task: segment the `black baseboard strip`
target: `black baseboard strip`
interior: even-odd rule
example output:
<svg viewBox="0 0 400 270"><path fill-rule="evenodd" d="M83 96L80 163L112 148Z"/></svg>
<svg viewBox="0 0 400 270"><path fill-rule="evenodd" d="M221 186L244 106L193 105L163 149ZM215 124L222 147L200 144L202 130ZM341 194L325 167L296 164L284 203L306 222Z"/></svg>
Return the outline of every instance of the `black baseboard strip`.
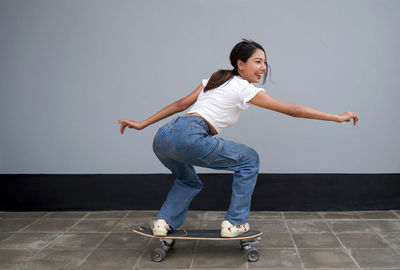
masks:
<svg viewBox="0 0 400 270"><path fill-rule="evenodd" d="M173 176L169 174L60 174L0 174L0 211L99 211L122 210L159 210L174 180ZM251 211L356 211L400 209L400 174L260 174L252 200ZM229 206L231 192L232 174L198 174L204 185L203 191L191 202L190 210L226 210Z"/></svg>

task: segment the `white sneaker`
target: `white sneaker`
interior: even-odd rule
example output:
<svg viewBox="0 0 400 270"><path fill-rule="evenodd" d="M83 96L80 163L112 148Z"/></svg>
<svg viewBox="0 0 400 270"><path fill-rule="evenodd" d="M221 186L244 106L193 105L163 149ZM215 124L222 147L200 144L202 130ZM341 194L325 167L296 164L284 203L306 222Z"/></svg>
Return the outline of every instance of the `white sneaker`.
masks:
<svg viewBox="0 0 400 270"><path fill-rule="evenodd" d="M154 236L166 236L169 230L170 232L171 230L171 229L169 225L166 221L162 219L159 219L154 221L152 230Z"/></svg>
<svg viewBox="0 0 400 270"><path fill-rule="evenodd" d="M246 232L250 230L250 227L248 223L241 225L234 225L229 222L230 221L224 220L221 225L221 237L235 237Z"/></svg>

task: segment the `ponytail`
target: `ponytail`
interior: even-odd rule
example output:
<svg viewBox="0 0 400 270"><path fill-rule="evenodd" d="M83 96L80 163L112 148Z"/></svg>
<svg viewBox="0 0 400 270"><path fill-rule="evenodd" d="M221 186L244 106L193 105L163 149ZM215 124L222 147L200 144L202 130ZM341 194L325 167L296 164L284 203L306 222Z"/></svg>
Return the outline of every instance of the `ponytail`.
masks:
<svg viewBox="0 0 400 270"><path fill-rule="evenodd" d="M220 69L212 74L206 86L203 91L205 92L212 89L216 88L220 86L232 78L233 76L238 75L236 69L230 70L222 70Z"/></svg>

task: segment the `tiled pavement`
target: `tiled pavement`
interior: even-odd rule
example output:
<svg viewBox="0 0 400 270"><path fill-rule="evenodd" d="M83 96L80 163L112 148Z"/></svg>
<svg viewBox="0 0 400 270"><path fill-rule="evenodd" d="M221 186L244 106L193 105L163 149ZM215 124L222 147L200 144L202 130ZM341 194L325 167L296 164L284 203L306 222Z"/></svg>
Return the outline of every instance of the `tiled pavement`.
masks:
<svg viewBox="0 0 400 270"><path fill-rule="evenodd" d="M88 269L92 270L133 269L273 269L400 269L400 210L388 211L344 212L251 212L250 221L251 228L265 232L260 243L257 247L260 252L259 262L248 263L237 241L177 241L174 249L170 251L164 261L160 263L152 262L150 256L152 250L159 245L159 241L134 234L129 230L136 224L151 223L157 211L64 212L0 212L0 269L54 270L63 269ZM194 228L218 228L224 216L224 212L191 211L183 227L187 229Z"/></svg>

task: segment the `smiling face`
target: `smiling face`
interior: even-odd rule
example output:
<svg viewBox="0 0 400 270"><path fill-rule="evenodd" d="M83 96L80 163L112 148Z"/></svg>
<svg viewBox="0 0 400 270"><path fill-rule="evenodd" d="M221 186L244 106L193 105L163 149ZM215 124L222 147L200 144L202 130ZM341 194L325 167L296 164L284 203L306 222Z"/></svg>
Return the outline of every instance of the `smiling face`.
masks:
<svg viewBox="0 0 400 270"><path fill-rule="evenodd" d="M257 83L262 78L262 74L266 72L267 68L266 63L266 57L264 51L258 48L254 51L254 52L250 58L248 58L246 62L241 61L243 60L239 60L237 61L238 71L239 75L250 83Z"/></svg>

